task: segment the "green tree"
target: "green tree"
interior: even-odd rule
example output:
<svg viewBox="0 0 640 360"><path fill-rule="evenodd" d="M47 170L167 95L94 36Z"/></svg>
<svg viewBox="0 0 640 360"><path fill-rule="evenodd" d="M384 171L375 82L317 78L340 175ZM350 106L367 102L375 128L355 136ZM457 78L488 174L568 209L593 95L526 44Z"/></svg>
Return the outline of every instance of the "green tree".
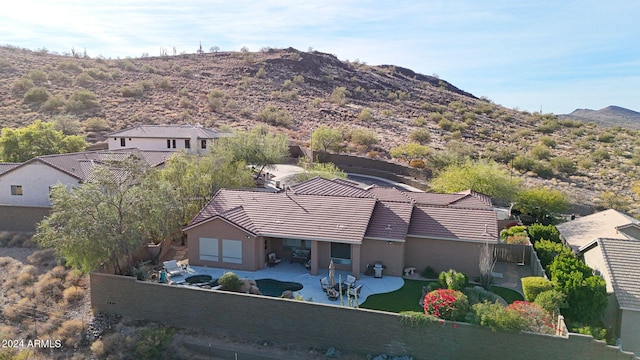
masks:
<svg viewBox="0 0 640 360"><path fill-rule="evenodd" d="M282 163L288 154L288 147L286 135L270 133L267 126L258 126L247 132L236 132L233 136L217 142L216 147L215 145L211 152L222 151L230 151L233 156L234 162L244 161L244 163L259 167L258 176L265 168L267 169L276 164Z"/></svg>
<svg viewBox="0 0 640 360"><path fill-rule="evenodd" d="M0 160L11 162L23 162L28 160L37 156L81 151L85 149L87 144L83 137L75 135L67 136L61 131L56 130L53 123L43 122L37 119L34 123L26 127L16 129L4 128L0 137Z"/></svg>
<svg viewBox="0 0 640 360"><path fill-rule="evenodd" d="M299 166L303 167L306 170L304 172L294 175L292 181L294 183L299 183L310 179L319 176L323 178L329 179L340 178L347 178L347 174L343 171L338 168L335 164L329 163L311 162L309 158L304 157L299 160Z"/></svg>
<svg viewBox="0 0 640 360"><path fill-rule="evenodd" d="M337 129L333 129L325 125L323 125L314 130L311 138L312 150L333 151L339 152L342 146L342 142L343 140L341 132Z"/></svg>
<svg viewBox="0 0 640 360"><path fill-rule="evenodd" d="M517 202L514 207L516 209L535 218L535 222L541 222L547 217L564 211L568 208L569 203L565 195L558 190L541 187L532 188L526 189L517 194Z"/></svg>
<svg viewBox="0 0 640 360"><path fill-rule="evenodd" d="M175 195L170 185L156 181L156 176L149 176L154 170L141 160L132 157L124 160L109 162L94 168L93 181L74 188L68 188L62 185L55 186L52 191L52 207L50 215L39 223L34 240L42 246L54 248L57 254L66 260L67 265L76 267L85 272L93 271L103 264L111 264L116 274L133 274L132 255L146 243L167 239L173 229L178 228L177 217L173 215L176 209ZM126 268L122 268L120 263L123 258L126 262Z"/></svg>
<svg viewBox="0 0 640 360"><path fill-rule="evenodd" d="M520 187L521 180L517 178L512 178L507 170L494 161L482 160L473 160L467 159L464 163L449 166L437 174L431 183L432 190L448 193L458 192L469 189L488 195L495 199L499 199L507 201L511 201L515 196Z"/></svg>
<svg viewBox="0 0 640 360"><path fill-rule="evenodd" d="M408 162L414 159L420 159L425 157L429 154L430 150L428 147L417 143L407 143L402 145L392 148L389 152L392 157L404 160Z"/></svg>

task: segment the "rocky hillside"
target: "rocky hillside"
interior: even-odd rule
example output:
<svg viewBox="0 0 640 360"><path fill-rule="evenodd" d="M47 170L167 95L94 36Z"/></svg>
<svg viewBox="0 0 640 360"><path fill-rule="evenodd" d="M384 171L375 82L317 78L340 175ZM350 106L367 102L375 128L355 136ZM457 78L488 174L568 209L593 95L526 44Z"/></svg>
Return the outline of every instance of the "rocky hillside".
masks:
<svg viewBox="0 0 640 360"><path fill-rule="evenodd" d="M569 114L559 116L559 117L583 121L586 122L592 122L598 125L606 127L614 127L618 126L627 128L640 129L640 113L632 110L616 106L609 106L599 110L581 109L575 110Z"/></svg>
<svg viewBox="0 0 640 360"><path fill-rule="evenodd" d="M265 49L259 52L222 52L126 59L85 58L81 56L64 56L10 47L0 47L0 126L5 127L23 126L36 119L50 120L64 115L79 119L84 133L91 142L102 142L106 133L137 124L198 123L208 126L247 129L259 124L265 124L296 142L306 145L314 128L324 125L342 129L345 141L344 151L365 156L389 158L389 149L411 141L422 142L434 150L426 160L428 166L435 170L463 156L492 158L512 168L514 175L522 174L529 183L549 185L567 191L575 202L589 204L602 202L602 191L613 191L614 199L603 198L605 207L614 200L628 208L634 204L630 185L638 178L637 167L640 163L640 153L633 150L638 137L635 130L614 131L569 119L559 119L554 115L522 112L502 107L486 99L476 97L443 80L391 65L373 66L358 62L339 61L334 55L291 49Z"/></svg>

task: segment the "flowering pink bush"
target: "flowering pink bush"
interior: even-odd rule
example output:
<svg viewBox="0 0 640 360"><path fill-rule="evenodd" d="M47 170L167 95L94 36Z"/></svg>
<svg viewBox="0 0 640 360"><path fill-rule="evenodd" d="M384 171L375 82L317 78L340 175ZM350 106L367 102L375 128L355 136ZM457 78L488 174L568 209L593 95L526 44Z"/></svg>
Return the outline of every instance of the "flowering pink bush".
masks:
<svg viewBox="0 0 640 360"><path fill-rule="evenodd" d="M550 314L540 306L532 302L520 301L515 301L506 308L510 311L513 311L521 315L526 320L526 326L524 330L534 332L551 334L555 333L555 329L554 322Z"/></svg>
<svg viewBox="0 0 640 360"><path fill-rule="evenodd" d="M464 319L469 307L467 297L460 291L445 289L438 289L426 294L424 300L424 308L425 314L435 316L442 319L451 320L462 320Z"/></svg>

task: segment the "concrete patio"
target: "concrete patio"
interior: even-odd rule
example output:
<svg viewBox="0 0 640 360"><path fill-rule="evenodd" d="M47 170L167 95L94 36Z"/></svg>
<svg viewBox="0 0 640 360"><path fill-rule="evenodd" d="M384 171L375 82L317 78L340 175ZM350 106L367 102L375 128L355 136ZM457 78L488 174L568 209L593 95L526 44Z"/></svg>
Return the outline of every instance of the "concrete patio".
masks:
<svg viewBox="0 0 640 360"><path fill-rule="evenodd" d="M303 288L295 293L301 295L305 300L312 299L313 302L341 306L340 300L334 301L329 300L327 295L322 289L320 283L320 279L328 275L328 269L320 274L315 276L310 274L309 270L298 263L290 263L283 261L276 266L256 271L247 271L195 266L188 266L186 275L178 275L170 277L170 281L180 283L184 281L185 277L198 274L206 274L211 275L213 279L219 279L226 271L231 271L237 274L240 278L244 278L256 280L261 279L273 279L288 282L296 282L302 284ZM357 303L362 304L370 295L395 291L404 285L404 281L401 277L389 276L384 276L381 278L359 274L356 284L363 285ZM349 273L345 272L335 271L335 278L337 283L339 278L344 281ZM344 302L347 303L347 297L344 295Z"/></svg>

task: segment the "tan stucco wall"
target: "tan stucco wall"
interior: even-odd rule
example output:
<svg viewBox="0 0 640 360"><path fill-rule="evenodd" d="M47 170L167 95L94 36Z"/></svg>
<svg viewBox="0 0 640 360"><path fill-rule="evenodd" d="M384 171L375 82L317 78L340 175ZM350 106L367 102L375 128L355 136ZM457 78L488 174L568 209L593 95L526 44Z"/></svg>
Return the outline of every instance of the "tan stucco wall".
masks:
<svg viewBox="0 0 640 360"><path fill-rule="evenodd" d="M204 266L219 267L233 269L254 271L263 268L266 260L266 255L264 249L264 240L260 237L254 237L221 219L214 219L204 224L186 231L188 242L188 254L189 264L199 266ZM242 241L242 264L237 264L224 262L204 261L200 260L200 237L207 238L214 238L219 239L219 254L222 254L222 239L234 240L238 240Z"/></svg>
<svg viewBox="0 0 640 360"><path fill-rule="evenodd" d="M585 263L595 270L605 279L607 292L612 294L613 289L610 275L605 264L604 258L600 246L596 246L583 253L583 259Z"/></svg>
<svg viewBox="0 0 640 360"><path fill-rule="evenodd" d="M436 272L446 271L450 269L465 273L470 279L479 276L479 256L482 244L478 243L447 240L443 240L427 239L408 237L405 244L405 266L415 266L418 271L423 271L428 265Z"/></svg>
<svg viewBox="0 0 640 360"><path fill-rule="evenodd" d="M622 310L621 323L621 344L623 350L634 352L638 356L640 356L640 311Z"/></svg>
<svg viewBox="0 0 640 360"><path fill-rule="evenodd" d="M360 248L361 248L361 253L360 272L365 273L368 264L372 266L377 262L381 262L385 267L382 275L398 276L402 276L404 267L404 243L398 242L394 242L390 244L386 241L364 239Z"/></svg>

